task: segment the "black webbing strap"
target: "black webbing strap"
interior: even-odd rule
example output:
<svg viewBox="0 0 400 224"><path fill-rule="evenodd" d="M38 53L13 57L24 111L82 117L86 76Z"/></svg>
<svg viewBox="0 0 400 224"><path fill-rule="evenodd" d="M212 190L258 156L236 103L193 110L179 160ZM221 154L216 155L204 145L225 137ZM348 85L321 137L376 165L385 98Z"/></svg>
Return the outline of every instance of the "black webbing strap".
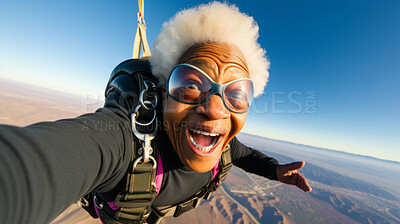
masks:
<svg viewBox="0 0 400 224"><path fill-rule="evenodd" d="M230 145L228 143L228 145L225 149L221 155L220 161L219 164L219 171L215 178L206 186L208 192L204 195L204 199L208 200L210 197L212 192L214 192L222 183L226 178L230 169L231 169L232 165L232 161L230 149Z"/></svg>
<svg viewBox="0 0 400 224"><path fill-rule="evenodd" d="M151 211L151 206L156 196L157 192L156 186L154 183L157 169L152 162L144 163L138 163L135 167L134 164L138 156L137 153L141 146L137 140L133 142L134 153L126 177L126 183L122 192L118 193L114 202L120 209L114 211L106 205L98 207L98 212L102 220L106 223L115 224L128 223L141 224L146 222L146 219L149 215ZM159 140L157 137L152 141L152 146L154 151L152 155L156 158L158 158L158 154Z"/></svg>
<svg viewBox="0 0 400 224"><path fill-rule="evenodd" d="M129 170L126 177L126 184L123 191L118 194L115 200L115 204L121 208L115 213L115 219L123 221L128 221L138 223L144 223L151 210L151 205L156 197L157 191L154 181L156 176L156 167L153 162L141 163L135 163L135 161L139 156L137 153L141 146L137 140L134 141L134 148L135 148ZM152 146L154 151L152 155L156 158L158 158L158 141L157 137L152 142Z"/></svg>
<svg viewBox="0 0 400 224"><path fill-rule="evenodd" d="M221 156L220 163L220 170L218 178L218 185L219 187L226 178L230 169L231 169L232 165L232 161L230 149L230 145L228 143L228 145L224 151Z"/></svg>

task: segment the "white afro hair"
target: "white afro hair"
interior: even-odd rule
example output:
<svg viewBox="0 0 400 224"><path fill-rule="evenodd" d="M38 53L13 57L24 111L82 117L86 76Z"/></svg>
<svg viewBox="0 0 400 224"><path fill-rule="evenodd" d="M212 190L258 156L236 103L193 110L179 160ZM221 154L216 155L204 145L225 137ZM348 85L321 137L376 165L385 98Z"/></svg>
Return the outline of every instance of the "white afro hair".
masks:
<svg viewBox="0 0 400 224"><path fill-rule="evenodd" d="M187 49L196 44L209 43L222 43L232 45L238 48L243 54L248 65L250 77L253 81L255 97L261 95L269 77L268 69L270 64L265 55L266 51L262 49L257 41L259 27L253 18L239 11L236 6L218 2L210 2L212 3L196 6L198 7L183 10L179 12L167 22L163 24L163 28L153 44L153 52L150 61L153 73L159 80L159 84L165 84L172 69L177 64L180 57Z"/></svg>

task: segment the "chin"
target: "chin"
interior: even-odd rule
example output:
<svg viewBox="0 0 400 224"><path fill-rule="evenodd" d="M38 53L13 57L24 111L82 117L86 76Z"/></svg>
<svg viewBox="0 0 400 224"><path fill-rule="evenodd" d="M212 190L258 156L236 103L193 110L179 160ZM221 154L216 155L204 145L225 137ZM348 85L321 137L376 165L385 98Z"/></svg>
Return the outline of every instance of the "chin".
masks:
<svg viewBox="0 0 400 224"><path fill-rule="evenodd" d="M187 161L187 165L186 163L185 166L194 171L197 172L201 173L210 171L211 170L212 170L218 161L218 160L219 159L205 162L201 162Z"/></svg>

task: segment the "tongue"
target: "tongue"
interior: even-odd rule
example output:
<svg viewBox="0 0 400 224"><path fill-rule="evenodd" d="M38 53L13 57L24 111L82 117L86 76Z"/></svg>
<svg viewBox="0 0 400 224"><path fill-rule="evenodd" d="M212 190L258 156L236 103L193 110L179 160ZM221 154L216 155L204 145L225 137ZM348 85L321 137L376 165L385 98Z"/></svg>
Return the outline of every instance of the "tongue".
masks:
<svg viewBox="0 0 400 224"><path fill-rule="evenodd" d="M203 147L207 147L211 145L212 142L214 137L210 136L208 136L200 134L192 133L192 136L195 142L199 145Z"/></svg>

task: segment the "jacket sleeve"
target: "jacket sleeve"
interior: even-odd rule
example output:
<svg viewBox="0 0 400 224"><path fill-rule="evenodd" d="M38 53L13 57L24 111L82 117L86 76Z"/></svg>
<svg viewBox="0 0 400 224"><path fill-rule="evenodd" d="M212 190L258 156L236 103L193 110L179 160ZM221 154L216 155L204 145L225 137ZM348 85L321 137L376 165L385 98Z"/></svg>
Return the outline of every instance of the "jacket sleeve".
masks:
<svg viewBox="0 0 400 224"><path fill-rule="evenodd" d="M280 164L277 160L262 153L258 151L244 145L235 137L230 141L232 161L234 165L239 167L248 172L256 174L267 178L273 180L277 180L276 171L276 166Z"/></svg>
<svg viewBox="0 0 400 224"><path fill-rule="evenodd" d="M102 108L94 113L85 115L72 119L66 119L53 122L44 122L31 125L23 128L19 127L0 125L0 223L48 223L75 201L84 195L94 190L105 192L114 188L124 175L128 167L132 154L132 138L129 119L126 112L115 108Z"/></svg>

